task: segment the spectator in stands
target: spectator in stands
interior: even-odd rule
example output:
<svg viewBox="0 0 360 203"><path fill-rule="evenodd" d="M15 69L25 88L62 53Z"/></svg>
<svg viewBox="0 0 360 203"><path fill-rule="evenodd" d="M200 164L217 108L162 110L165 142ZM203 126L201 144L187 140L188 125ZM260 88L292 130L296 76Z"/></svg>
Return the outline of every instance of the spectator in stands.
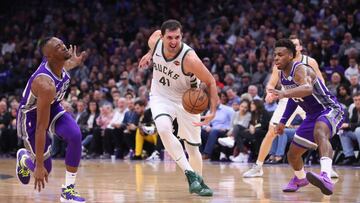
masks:
<svg viewBox="0 0 360 203"><path fill-rule="evenodd" d="M358 64L356 58L352 57L350 59L349 57L348 63L349 61L349 66L345 71L345 76L347 80L350 80L350 78L352 75L356 75L356 76L360 77L359 69Z"/></svg>
<svg viewBox="0 0 360 203"><path fill-rule="evenodd" d="M230 157L230 160L237 162L248 162L249 158L249 151L245 146L246 142L251 141L250 152L255 156L251 157L256 159L256 154L259 150L259 148L263 138L267 132L270 119L270 115L265 111L263 103L261 100L252 100L250 107L251 115L251 119L249 128L242 131L235 135L235 140L236 146L240 153L236 156Z"/></svg>
<svg viewBox="0 0 360 203"><path fill-rule="evenodd" d="M227 105L229 101L229 99L226 92L222 91L220 91L219 95L220 103L224 105Z"/></svg>
<svg viewBox="0 0 360 203"><path fill-rule="evenodd" d="M253 85L257 85L261 86L266 78L268 73L265 69L265 65L264 62L260 61L257 64L257 70L253 75L251 79L251 84Z"/></svg>
<svg viewBox="0 0 360 203"><path fill-rule="evenodd" d="M211 61L209 57L204 57L202 60L204 65L208 68L209 72L210 71L212 63L211 65Z"/></svg>
<svg viewBox="0 0 360 203"><path fill-rule="evenodd" d="M231 105L235 102L239 102L240 101L240 97L237 94L237 92L235 88L228 88L226 91L226 96L227 94L228 101L226 105L229 106L233 106ZM220 96L221 98L221 95Z"/></svg>
<svg viewBox="0 0 360 203"><path fill-rule="evenodd" d="M325 36L323 37L322 37L320 41L321 41L320 45L318 48L318 54L315 56L314 57L319 65L319 67L324 67L329 65L330 59L332 55L330 40L329 36Z"/></svg>
<svg viewBox="0 0 360 203"><path fill-rule="evenodd" d="M241 82L242 76L245 71L243 66L240 62L240 59L236 58L234 59L237 64L235 66L235 70L234 74L235 78L235 83L241 86Z"/></svg>
<svg viewBox="0 0 360 203"><path fill-rule="evenodd" d="M99 90L95 90L93 94L93 100L97 103L99 103L97 104L101 107L105 104L110 102L108 101L104 98L104 96L103 92Z"/></svg>
<svg viewBox="0 0 360 203"><path fill-rule="evenodd" d="M87 81L89 78L90 72L88 67L84 64L83 64L79 66L75 69L74 70L74 75L71 77L78 81L79 83L81 79L81 83L83 81Z"/></svg>
<svg viewBox="0 0 360 203"><path fill-rule="evenodd" d="M78 124L80 128L83 137L82 140L82 151L84 152L84 156L86 154L92 154L93 152L89 145L91 143L95 129L98 129L99 127L96 122L96 120L98 117L100 113L99 107L97 103L93 101L90 101L87 108L86 112L88 113L82 115L85 115L79 118Z"/></svg>
<svg viewBox="0 0 360 203"><path fill-rule="evenodd" d="M127 105L126 100L124 97L120 97L117 101L115 111L114 109L114 114L111 120L107 126L104 132L104 138L103 136L104 146L104 151L108 154L113 155L113 154L118 158L120 158L120 151L121 137L117 135L121 134L121 125L123 121L125 114L127 111Z"/></svg>
<svg viewBox="0 0 360 203"><path fill-rule="evenodd" d="M247 92L251 81L251 75L248 73L246 72L242 74L241 83L240 89L238 90L238 94L240 95Z"/></svg>
<svg viewBox="0 0 360 203"><path fill-rule="evenodd" d="M74 114L75 118L75 120L79 125L79 121L81 117L86 117L87 111L86 112L86 107L84 101L80 100L78 102L77 100L76 106L76 110Z"/></svg>
<svg viewBox="0 0 360 203"><path fill-rule="evenodd" d="M89 86L88 82L86 80L82 80L80 84L80 92L78 96L80 96L78 97L84 99L85 95L89 94L90 89ZM86 104L88 103L86 102L85 102Z"/></svg>
<svg viewBox="0 0 360 203"><path fill-rule="evenodd" d="M360 50L360 43L356 41L353 40L353 37L351 33L348 32L344 34L343 42L340 47L338 54L339 54L340 58L342 58L347 59L345 58L350 56L349 55L350 51L353 47L359 54Z"/></svg>
<svg viewBox="0 0 360 203"><path fill-rule="evenodd" d="M240 100L235 102L232 104L232 107L235 112L238 111L239 111L241 101Z"/></svg>
<svg viewBox="0 0 360 203"><path fill-rule="evenodd" d="M228 131L231 127L231 121L233 117L234 111L232 107L221 104L218 104L215 118L206 126L203 126L201 130L202 144L202 155L204 160L210 159L212 155L215 144L216 144L219 137L224 137Z"/></svg>
<svg viewBox="0 0 360 203"><path fill-rule="evenodd" d="M224 89L230 89L228 88L234 89L238 89L240 87L239 84L235 84L235 78L234 74L230 73L228 73L225 75L224 82L225 86Z"/></svg>
<svg viewBox="0 0 360 203"><path fill-rule="evenodd" d="M337 94L337 89L338 87L341 83L341 75L339 73L335 72L334 72L331 77L331 79L327 85L328 88L331 93L336 96Z"/></svg>
<svg viewBox="0 0 360 203"><path fill-rule="evenodd" d="M231 123L231 127L227 133L226 132L227 137L219 138L218 140L219 144L225 147L232 148L234 147L235 141L235 137L249 127L250 119L251 121L250 105L250 101L249 101L245 99L241 101L239 106L239 110L235 112L232 118Z"/></svg>
<svg viewBox="0 0 360 203"><path fill-rule="evenodd" d="M212 73L213 76L216 82L216 86L221 90L223 89L225 85L220 80L219 74L217 73Z"/></svg>
<svg viewBox="0 0 360 203"><path fill-rule="evenodd" d="M94 129L92 143L91 142L92 147L93 157L95 156L102 155L100 158L106 159L111 157L109 151L105 151L105 146L104 148L105 143L103 139L105 130L109 124L112 119L114 114L112 105L109 103L107 103L100 107L100 113L96 120L96 124L100 127L96 129Z"/></svg>
<svg viewBox="0 0 360 203"><path fill-rule="evenodd" d="M18 138L17 133L17 122L16 124L17 109L11 108L10 113L11 117L11 121L9 126L8 129L9 143L5 145L9 146L8 147L8 152L9 152L11 156L16 156L16 152L17 150L21 145L23 141L22 139ZM5 152L6 154L6 149ZM21 144L18 144L19 143Z"/></svg>
<svg viewBox="0 0 360 203"><path fill-rule="evenodd" d="M127 91L128 93L128 90L134 90L133 86L129 83L129 75L127 71L125 71L121 74L120 79L120 80L116 85L120 93L124 94L120 96L124 96Z"/></svg>
<svg viewBox="0 0 360 203"><path fill-rule="evenodd" d="M158 136L156 131L154 122L152 116L151 109L145 109L145 101L141 100L137 100L135 103L135 111L138 115L139 117L139 121L136 126L137 126L135 137L135 156L132 158L135 160L139 160L143 159L142 154L144 144L144 140L145 141L151 144L152 151L151 152L153 151L157 143ZM157 154L160 155L160 153Z"/></svg>
<svg viewBox="0 0 360 203"><path fill-rule="evenodd" d="M350 91L352 96L353 96L358 92L360 91L360 87L359 78L357 75L351 75L350 78Z"/></svg>
<svg viewBox="0 0 360 203"><path fill-rule="evenodd" d="M324 68L323 70L326 74L326 80L329 81L331 80L331 76L334 72L338 72L339 74L343 75L345 74L345 70L343 66L339 64L338 56L336 55L332 55L330 59L330 65L325 67Z"/></svg>
<svg viewBox="0 0 360 203"><path fill-rule="evenodd" d="M360 36L359 29L359 22L356 23L355 19L354 21L354 14L350 13L348 13L346 19L346 23L344 23L345 31L350 33L352 36L357 37L358 40L359 38L359 34Z"/></svg>
<svg viewBox="0 0 360 203"><path fill-rule="evenodd" d="M0 152L5 153L7 157L8 156L10 151L9 150L9 144L11 143L12 139L10 134L9 133L9 127L11 127L12 116L11 115L8 110L6 101L2 100L4 101L0 101Z"/></svg>
<svg viewBox="0 0 360 203"><path fill-rule="evenodd" d="M258 94L258 90L257 86L253 85L250 85L248 88L248 89L247 93L253 98L250 100L262 100L262 99Z"/></svg>
<svg viewBox="0 0 360 203"><path fill-rule="evenodd" d="M353 102L352 96L351 95L351 91L348 85L342 84L340 84L337 89L337 98L339 102L343 104L348 108Z"/></svg>
<svg viewBox="0 0 360 203"><path fill-rule="evenodd" d="M128 111L125 113L123 121L120 128L121 130L121 134L117 135L120 136L121 143L120 144L120 158L128 159L133 158L133 152L135 148L135 142L136 124L137 124L139 120L139 116L135 111L134 103L134 99L127 99L127 101ZM127 150L128 151L127 155L123 156ZM130 97L131 94L128 94L128 97Z"/></svg>
<svg viewBox="0 0 360 203"><path fill-rule="evenodd" d="M344 131L344 133L340 135L341 144L343 149L343 152L345 156L345 159L339 164L342 165L350 165L354 163L356 159L355 158L353 140L360 148L360 119L359 115L360 111L360 92L358 92L353 96L355 107L352 111L352 115L349 122L347 123L343 123L341 127ZM354 164L360 166L360 160L359 162L358 162Z"/></svg>

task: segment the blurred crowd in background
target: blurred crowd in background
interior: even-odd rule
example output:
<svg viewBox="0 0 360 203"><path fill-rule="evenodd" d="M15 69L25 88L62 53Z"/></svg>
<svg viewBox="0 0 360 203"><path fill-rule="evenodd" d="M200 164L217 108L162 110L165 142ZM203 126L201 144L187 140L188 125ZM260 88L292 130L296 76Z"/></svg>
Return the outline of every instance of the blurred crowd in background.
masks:
<svg viewBox="0 0 360 203"><path fill-rule="evenodd" d="M83 134L83 158L109 158L113 155L120 159L163 159L165 153L154 125L149 118L147 105L151 81L152 69L138 69L139 59L148 51L147 40L151 33L160 27L163 21L170 18L178 19L183 24L183 41L192 47L215 78L221 100L217 116L210 126L204 126L202 130L202 144L203 159L246 162L255 160L262 139L265 135L271 115L277 106L276 102L270 104L264 103L265 87L272 71L274 44L276 40L294 35L298 36L303 47L302 53L313 57L317 62L326 82L328 88L344 106L349 113L347 123L333 140L334 149L339 153L339 164L357 164L356 151L360 142L360 119L357 115L360 111L360 72L359 68L360 42L360 13L355 0L266 1L209 0L205 3L199 0L181 1L170 0L166 1L137 0L101 1L78 0L50 1L16 1L2 2L0 10L0 99L0 155L6 157L13 156L22 143L16 133L16 112L22 92L30 75L36 70L43 58L37 45L40 39L47 36L55 36L63 40L66 45L78 45L78 50L88 51L88 59L79 67L71 71L71 85L63 103L64 108L73 115L80 126ZM286 143L291 140L296 126L302 121L296 120L293 127L288 129L275 142L268 162L277 163L285 160ZM53 146L53 157L63 157L66 149L63 142L54 135ZM219 139L229 137L233 137L234 142L224 142Z"/></svg>

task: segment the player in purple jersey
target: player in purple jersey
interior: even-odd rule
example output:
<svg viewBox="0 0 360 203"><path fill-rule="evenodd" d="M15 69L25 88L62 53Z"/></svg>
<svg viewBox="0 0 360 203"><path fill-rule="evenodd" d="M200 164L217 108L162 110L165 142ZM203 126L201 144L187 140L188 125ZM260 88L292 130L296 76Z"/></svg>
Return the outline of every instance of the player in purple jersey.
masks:
<svg viewBox="0 0 360 203"><path fill-rule="evenodd" d="M343 120L343 111L340 104L336 100L312 69L299 62L292 61L296 53L294 44L289 39L283 39L276 42L275 47L275 64L281 72L280 79L284 90L279 90L271 89L270 92L280 99L285 97L289 98L285 111L280 122L275 128L276 134L283 134L285 124L298 105L303 108L306 113L306 117L303 122L297 130L287 155L290 164L295 172L295 176L283 190L285 192L295 192L301 187L306 186L309 182L319 188L323 194L330 195L333 193L333 184L330 177L332 166L332 158L333 151L329 139L334 135L341 125ZM321 171L320 175L310 172L305 174L302 156L308 149L315 149L319 148Z"/></svg>
<svg viewBox="0 0 360 203"><path fill-rule="evenodd" d="M24 184L28 184L30 180L30 171L32 171L35 179L34 185L40 192L45 186L45 181L48 182L48 175L52 169L50 151L50 136L58 136L67 143L66 158L65 156L66 172L65 185L63 185L60 200L63 202L85 202L85 199L81 197L74 191L74 187L77 169L79 165L81 154L81 132L75 121L69 114L65 112L60 103L64 96L67 88L70 82L70 78L67 71L77 66L83 62L86 57L86 53L82 52L79 56L76 52L76 46L72 47L68 50L64 44L60 39L53 37L44 38L40 43L40 47L45 59L30 78L24 90L22 100L19 106L17 118L17 128L18 134L24 141L25 148L19 149L17 153L17 158L16 171L18 179Z"/></svg>

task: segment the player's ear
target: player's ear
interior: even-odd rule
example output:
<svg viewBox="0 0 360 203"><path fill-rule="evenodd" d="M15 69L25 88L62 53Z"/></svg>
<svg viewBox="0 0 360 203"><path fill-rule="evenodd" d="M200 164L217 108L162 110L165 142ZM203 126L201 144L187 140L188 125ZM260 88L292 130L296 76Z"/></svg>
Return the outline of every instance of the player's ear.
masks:
<svg viewBox="0 0 360 203"><path fill-rule="evenodd" d="M42 49L43 55L48 59L52 59L53 57L53 53L52 48L49 44L49 43L45 45Z"/></svg>
<svg viewBox="0 0 360 203"><path fill-rule="evenodd" d="M52 55L48 52L44 51L46 52L43 52L44 57L48 60L48 61L52 59Z"/></svg>
<svg viewBox="0 0 360 203"><path fill-rule="evenodd" d="M293 52L288 50L288 56L289 56L291 60L292 58L293 60L294 56Z"/></svg>
<svg viewBox="0 0 360 203"><path fill-rule="evenodd" d="M50 52L46 52L46 55L44 52L44 56L49 60L50 60L54 57L53 56L52 52L48 51Z"/></svg>

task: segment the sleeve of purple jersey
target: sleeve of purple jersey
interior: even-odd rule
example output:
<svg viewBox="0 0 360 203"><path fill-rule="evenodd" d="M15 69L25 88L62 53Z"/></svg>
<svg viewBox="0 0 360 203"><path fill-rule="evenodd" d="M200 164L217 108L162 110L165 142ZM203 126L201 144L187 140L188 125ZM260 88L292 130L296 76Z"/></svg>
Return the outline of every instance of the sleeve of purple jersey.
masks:
<svg viewBox="0 0 360 203"><path fill-rule="evenodd" d="M298 105L294 101L293 99L289 98L287 103L286 108L284 112L280 121L280 123L286 124L291 115L293 114L296 109Z"/></svg>

